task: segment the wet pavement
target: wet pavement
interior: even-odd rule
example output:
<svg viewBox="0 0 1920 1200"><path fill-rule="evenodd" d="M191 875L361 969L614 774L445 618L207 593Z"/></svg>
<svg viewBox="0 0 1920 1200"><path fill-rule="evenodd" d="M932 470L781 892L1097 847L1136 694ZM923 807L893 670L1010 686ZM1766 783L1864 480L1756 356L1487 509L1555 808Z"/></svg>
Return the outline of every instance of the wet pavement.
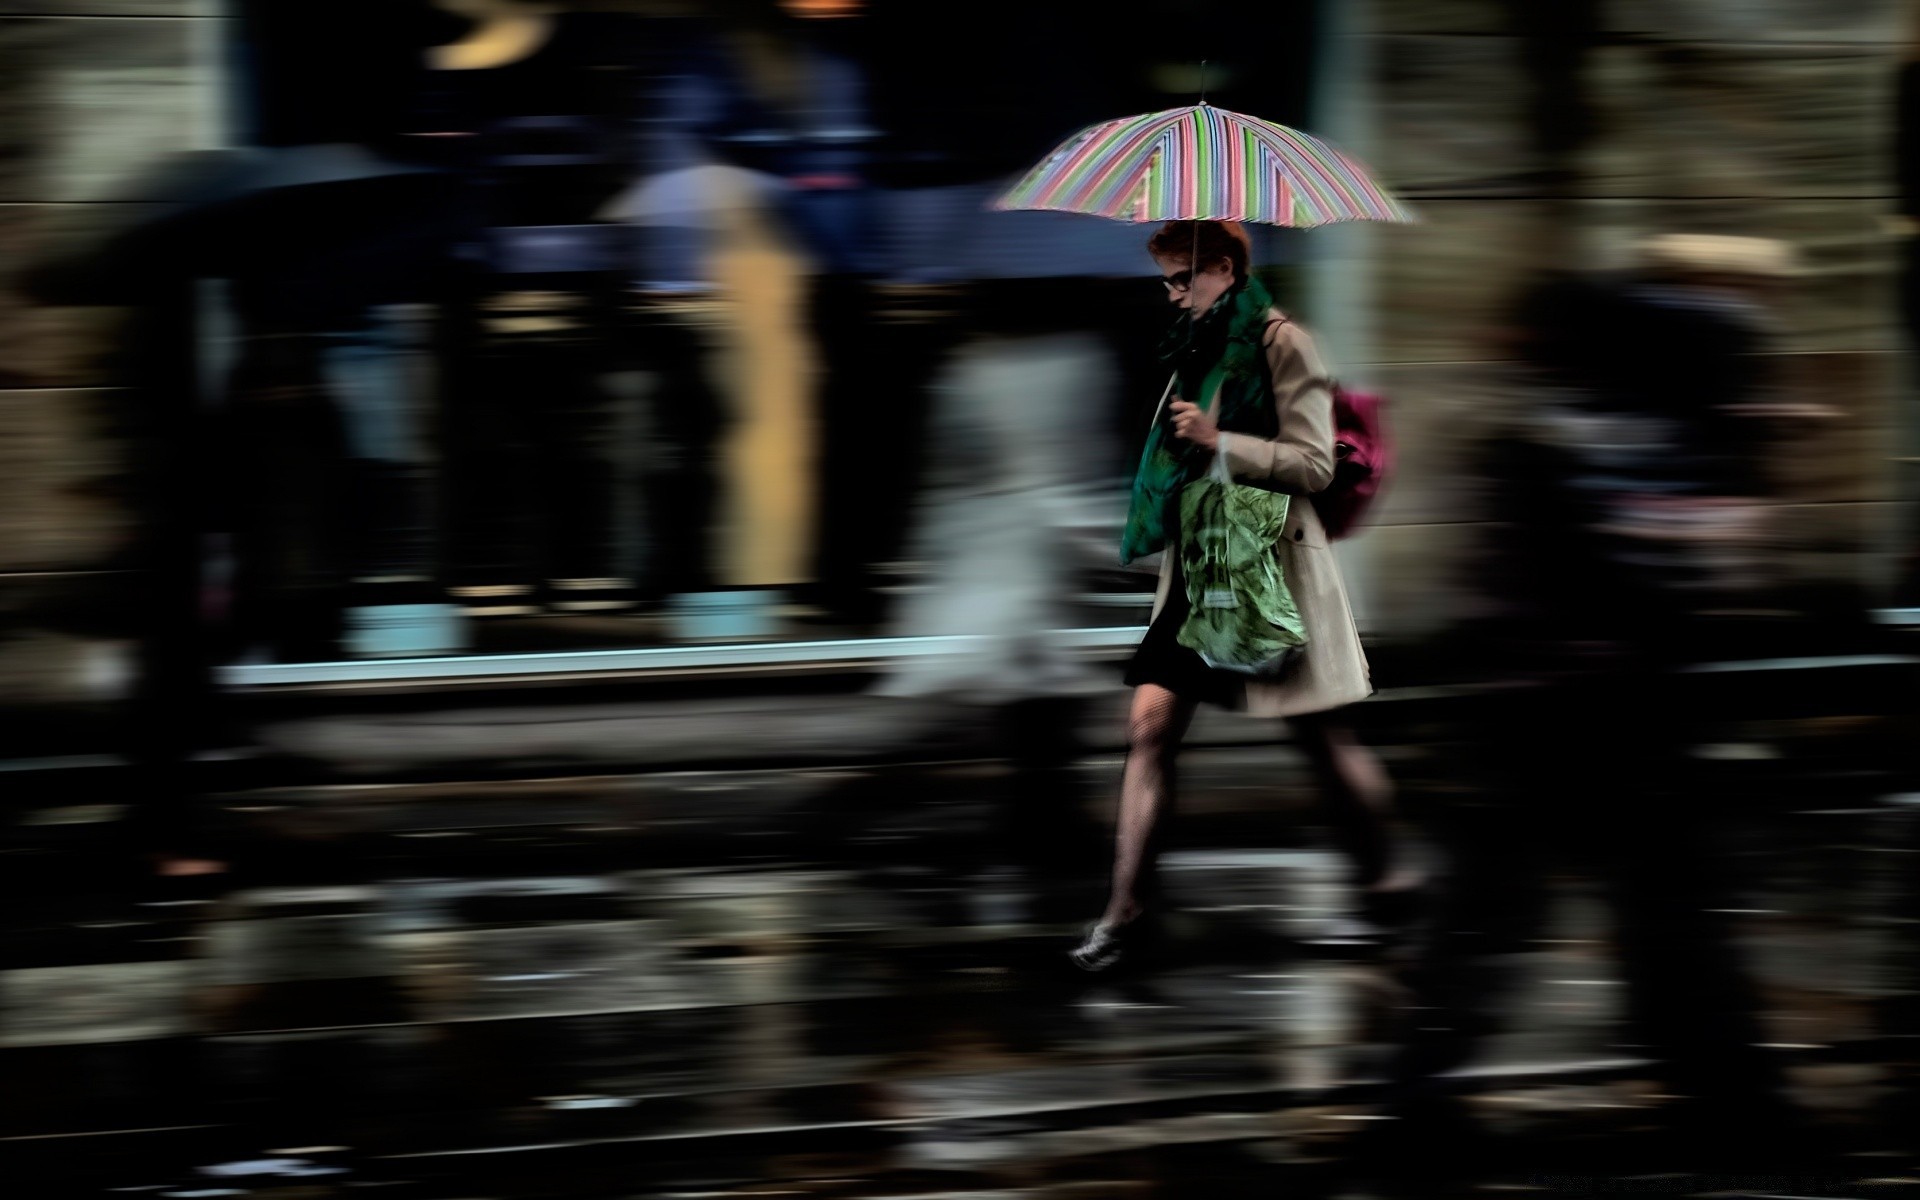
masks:
<svg viewBox="0 0 1920 1200"><path fill-rule="evenodd" d="M1284 748L1216 746L1195 752L1168 886L1180 914L1159 969L1112 981L1077 975L1061 955L1099 900L1099 836L1117 759L1096 754L1054 779L1070 854L1037 863L1010 840L1008 772L993 762L270 788L225 796L225 817L245 852L224 894L114 893L88 857L112 798L56 797L22 815L8 843L12 899L0 923L0 1125L7 1178L44 1181L19 1195L501 1197L1071 1197L1371 1195L1340 1160L1371 1115L1366 1088L1406 1006L1399 954L1361 955L1319 940L1344 903L1340 863L1323 845L1299 762ZM1912 1112L1915 880L1920 804L1888 779L1821 752L1846 726L1806 722L1735 730L1698 756L1751 785L1752 808L1723 831L1741 888L1728 904L1764 991L1768 1044L1841 1154L1820 1178L1665 1174L1655 1155L1637 1180L1602 1180L1560 1162L1626 1162L1665 1104L1639 1049L1627 1043L1605 912L1586 880L1555 877L1552 917L1521 954L1523 983L1505 1003L1506 1026L1474 1064L1474 1108L1514 1149L1487 1187L1557 1194L1920 1196L1899 1112ZM1448 801L1442 749L1413 739L1386 749L1415 814Z"/></svg>

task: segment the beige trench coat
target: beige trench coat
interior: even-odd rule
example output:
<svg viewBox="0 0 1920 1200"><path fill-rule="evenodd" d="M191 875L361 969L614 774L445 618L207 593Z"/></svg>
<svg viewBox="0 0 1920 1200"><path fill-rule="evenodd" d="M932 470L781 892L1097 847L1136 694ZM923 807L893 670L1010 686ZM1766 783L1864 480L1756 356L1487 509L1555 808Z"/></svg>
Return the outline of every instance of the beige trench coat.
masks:
<svg viewBox="0 0 1920 1200"><path fill-rule="evenodd" d="M1222 433L1222 448L1234 481L1301 497L1291 505L1276 554L1299 610L1308 640L1303 654L1277 680L1248 679L1245 710L1251 715L1284 717L1326 711L1362 700L1372 694L1369 668L1352 615L1343 580L1315 506L1304 498L1329 486L1335 467L1333 402L1330 377L1309 335L1291 320L1269 326L1264 343L1272 383L1279 436L1270 441L1242 434ZM1164 553L1154 608L1156 618L1166 602L1173 580L1176 555ZM1211 411L1217 398L1209 396L1205 406Z"/></svg>

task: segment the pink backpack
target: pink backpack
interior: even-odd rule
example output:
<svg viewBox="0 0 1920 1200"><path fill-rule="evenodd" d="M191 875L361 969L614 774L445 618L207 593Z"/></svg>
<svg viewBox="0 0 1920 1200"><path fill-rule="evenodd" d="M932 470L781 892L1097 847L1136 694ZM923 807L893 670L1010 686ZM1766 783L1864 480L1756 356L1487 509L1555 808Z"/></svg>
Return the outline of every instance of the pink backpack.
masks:
<svg viewBox="0 0 1920 1200"><path fill-rule="evenodd" d="M1384 418L1385 398L1371 393L1351 391L1336 384L1333 388L1336 464L1333 483L1312 498L1330 540L1343 538L1356 531L1394 467L1394 445Z"/></svg>
<svg viewBox="0 0 1920 1200"><path fill-rule="evenodd" d="M1394 439L1386 427L1386 399L1369 392L1350 392L1336 383L1332 388L1332 481L1324 492L1313 492L1313 502L1332 541L1353 535L1394 468Z"/></svg>
<svg viewBox="0 0 1920 1200"><path fill-rule="evenodd" d="M1384 418L1386 400L1377 394L1349 391L1336 383L1332 387L1336 464L1333 482L1312 498L1330 540L1339 540L1355 532L1394 467L1394 446ZM1270 322L1268 328L1288 322L1291 318L1283 315Z"/></svg>

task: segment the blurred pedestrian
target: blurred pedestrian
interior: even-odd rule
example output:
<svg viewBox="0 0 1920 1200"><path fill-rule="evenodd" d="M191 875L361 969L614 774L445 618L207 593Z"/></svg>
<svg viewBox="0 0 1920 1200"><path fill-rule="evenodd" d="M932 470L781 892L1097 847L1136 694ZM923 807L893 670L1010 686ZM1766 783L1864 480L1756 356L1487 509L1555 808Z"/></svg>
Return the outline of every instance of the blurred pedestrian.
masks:
<svg viewBox="0 0 1920 1200"><path fill-rule="evenodd" d="M894 660L879 693L936 705L934 721L983 729L1012 771L998 813L1009 858L1026 867L1042 901L1085 903L1080 878L1095 868L1074 765L1081 748L1077 730L1087 699L1104 685L1065 632L1073 626L1077 592L1096 561L1085 532L1109 497L1111 453L1086 431L1089 410L1117 403L1118 381L1112 354L1100 332L1086 327L1095 280L1053 279L976 283L966 325L971 333L934 375L927 476L910 545L913 560L925 564L926 576L902 600L891 634L935 640L933 649Z"/></svg>
<svg viewBox="0 0 1920 1200"><path fill-rule="evenodd" d="M613 611L632 603L631 582L622 575L615 519L616 477L607 449L617 424L616 400L606 378L617 362L620 284L630 263L625 231L598 216L626 179L632 155L623 135L636 106L630 22L621 16L522 0L435 0L465 28L425 52L429 67L412 121L420 153L432 153L461 183L465 210L441 328L447 580L450 595L473 617Z"/></svg>
<svg viewBox="0 0 1920 1200"><path fill-rule="evenodd" d="M883 613L878 570L894 553L912 491L909 464L917 453L922 387L931 355L908 352L925 338L920 330L897 325L878 338L874 327L888 319L874 286L885 262L869 169L878 135L870 113L865 16L858 5L808 4L793 0L724 0L703 7L734 96L728 122L711 130L717 155L777 181L767 194L776 229L805 263L806 282L797 306L810 346L815 423L820 430L812 486L816 515L808 578L794 592L822 623L857 628L871 627Z"/></svg>
<svg viewBox="0 0 1920 1200"><path fill-rule="evenodd" d="M1686 1156L1760 1155L1793 1144L1794 1119L1762 1037L1753 990L1722 914L1730 904L1713 835L1720 806L1686 752L1706 715L1675 672L1702 655L1711 618L1746 581L1742 568L1754 505L1765 487L1755 423L1765 329L1755 299L1791 269L1785 246L1751 239L1667 237L1643 245L1639 270L1620 278L1558 277L1538 282L1519 300L1512 324L1528 402L1514 426L1493 441L1480 470L1494 539L1470 564L1489 604L1470 647L1493 688L1468 736L1475 787L1434 815L1450 864L1433 941L1409 977L1411 1028L1388 1073L1387 1122L1364 1139L1369 1167L1401 1165L1428 1180L1465 1165L1477 1131L1457 1097L1458 1076L1505 1016L1503 1001L1545 916L1550 875L1571 865L1597 879L1610 906L1628 1000L1620 1052L1650 1056L1675 1103L1669 1124Z"/></svg>
<svg viewBox="0 0 1920 1200"><path fill-rule="evenodd" d="M1326 532L1311 502L1291 504L1275 553L1306 630L1306 648L1277 678L1265 679L1213 668L1176 639L1189 608L1176 553L1165 553L1153 621L1125 676L1133 692L1110 903L1070 957L1083 970L1106 971L1126 960L1160 913L1155 863L1175 789L1175 762L1187 726L1202 701L1260 716L1285 717L1322 782L1327 809L1360 896L1356 921L1381 923L1412 893L1413 879L1396 861L1388 823L1390 783L1378 760L1356 738L1339 711L1373 693L1369 670ZM1177 379L1164 424L1156 423L1135 482L1122 555L1128 560L1177 544L1178 493L1221 455L1234 480L1303 498L1330 486L1336 462L1331 378L1308 333L1274 306L1263 284L1249 273L1249 240L1239 225L1207 221L1167 223L1150 239L1149 247L1171 302L1181 313L1162 350Z"/></svg>

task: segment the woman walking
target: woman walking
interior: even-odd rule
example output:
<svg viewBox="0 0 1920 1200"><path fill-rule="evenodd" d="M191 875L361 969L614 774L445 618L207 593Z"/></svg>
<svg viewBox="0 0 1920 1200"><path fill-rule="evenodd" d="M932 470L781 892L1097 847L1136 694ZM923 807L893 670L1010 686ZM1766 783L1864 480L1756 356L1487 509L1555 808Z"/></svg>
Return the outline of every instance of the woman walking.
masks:
<svg viewBox="0 0 1920 1200"><path fill-rule="evenodd" d="M1175 761L1186 729L1200 702L1288 721L1320 780L1334 834L1352 865L1360 918L1384 918L1413 884L1395 865L1388 823L1390 784L1381 765L1340 718L1340 710L1371 695L1373 688L1339 571L1313 503L1291 503L1276 554L1306 631L1306 645L1276 677L1258 677L1212 668L1176 639L1190 608L1176 553L1179 490L1207 473L1217 454L1235 482L1307 498L1332 484L1336 462L1332 384L1308 334L1275 307L1265 287L1248 273L1250 239L1236 223L1177 221L1163 226L1148 243L1172 302L1182 313L1161 351L1176 376L1168 420L1155 422L1134 484L1122 554L1125 562L1165 548L1153 620L1126 673L1133 696L1109 904L1070 958L1085 971L1107 971L1125 960L1158 914L1155 866L1166 814L1175 794Z"/></svg>

